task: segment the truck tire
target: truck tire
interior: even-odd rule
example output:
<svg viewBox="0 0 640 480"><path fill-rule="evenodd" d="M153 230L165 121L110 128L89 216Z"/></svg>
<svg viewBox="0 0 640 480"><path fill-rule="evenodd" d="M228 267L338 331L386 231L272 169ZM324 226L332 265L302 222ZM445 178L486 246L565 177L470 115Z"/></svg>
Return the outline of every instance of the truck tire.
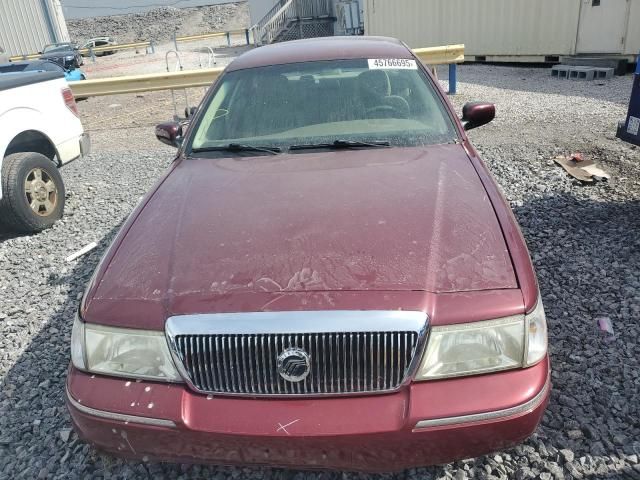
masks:
<svg viewBox="0 0 640 480"><path fill-rule="evenodd" d="M50 227L63 216L65 197L65 190L62 178L58 170L52 161L42 154L33 152L10 154L3 160L1 173L2 189L2 199L0 199L0 223L4 228L17 233L36 233Z"/></svg>

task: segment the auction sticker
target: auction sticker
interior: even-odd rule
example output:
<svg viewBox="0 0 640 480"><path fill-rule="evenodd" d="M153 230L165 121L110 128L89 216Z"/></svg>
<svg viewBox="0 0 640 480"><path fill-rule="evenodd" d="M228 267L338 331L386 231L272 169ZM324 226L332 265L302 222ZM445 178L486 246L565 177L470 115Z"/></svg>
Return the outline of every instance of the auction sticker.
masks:
<svg viewBox="0 0 640 480"><path fill-rule="evenodd" d="M417 64L415 60L411 59L368 59L369 69L382 69L393 70L400 69L413 70L417 70Z"/></svg>

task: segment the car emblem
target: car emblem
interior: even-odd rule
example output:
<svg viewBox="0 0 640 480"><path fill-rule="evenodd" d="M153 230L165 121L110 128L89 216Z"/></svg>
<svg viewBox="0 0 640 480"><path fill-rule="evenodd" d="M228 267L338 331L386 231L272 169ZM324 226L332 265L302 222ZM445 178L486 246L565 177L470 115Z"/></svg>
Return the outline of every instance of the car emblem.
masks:
<svg viewBox="0 0 640 480"><path fill-rule="evenodd" d="M277 371L282 378L290 382L301 382L310 374L310 357L305 351L299 348L288 348L277 357Z"/></svg>

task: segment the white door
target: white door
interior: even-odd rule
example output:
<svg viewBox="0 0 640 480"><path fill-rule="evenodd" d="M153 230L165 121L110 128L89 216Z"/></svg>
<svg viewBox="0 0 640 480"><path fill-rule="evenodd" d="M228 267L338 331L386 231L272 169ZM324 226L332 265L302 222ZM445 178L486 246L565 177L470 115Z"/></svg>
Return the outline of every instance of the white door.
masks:
<svg viewBox="0 0 640 480"><path fill-rule="evenodd" d="M597 53L622 53L623 50L629 11L629 0L581 0L581 7L576 49L576 53L580 54Z"/></svg>

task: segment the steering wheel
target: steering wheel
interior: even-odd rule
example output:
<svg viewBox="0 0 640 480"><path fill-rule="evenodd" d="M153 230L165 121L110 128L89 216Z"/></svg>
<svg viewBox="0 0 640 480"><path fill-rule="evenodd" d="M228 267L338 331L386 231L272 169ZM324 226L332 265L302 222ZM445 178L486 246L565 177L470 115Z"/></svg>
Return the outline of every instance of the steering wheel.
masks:
<svg viewBox="0 0 640 480"><path fill-rule="evenodd" d="M401 117L405 114L399 110L401 109L391 105L379 105L368 109L367 108L366 113L367 117L372 118L390 118L394 115ZM391 115L380 117L374 115L378 113L386 113Z"/></svg>

